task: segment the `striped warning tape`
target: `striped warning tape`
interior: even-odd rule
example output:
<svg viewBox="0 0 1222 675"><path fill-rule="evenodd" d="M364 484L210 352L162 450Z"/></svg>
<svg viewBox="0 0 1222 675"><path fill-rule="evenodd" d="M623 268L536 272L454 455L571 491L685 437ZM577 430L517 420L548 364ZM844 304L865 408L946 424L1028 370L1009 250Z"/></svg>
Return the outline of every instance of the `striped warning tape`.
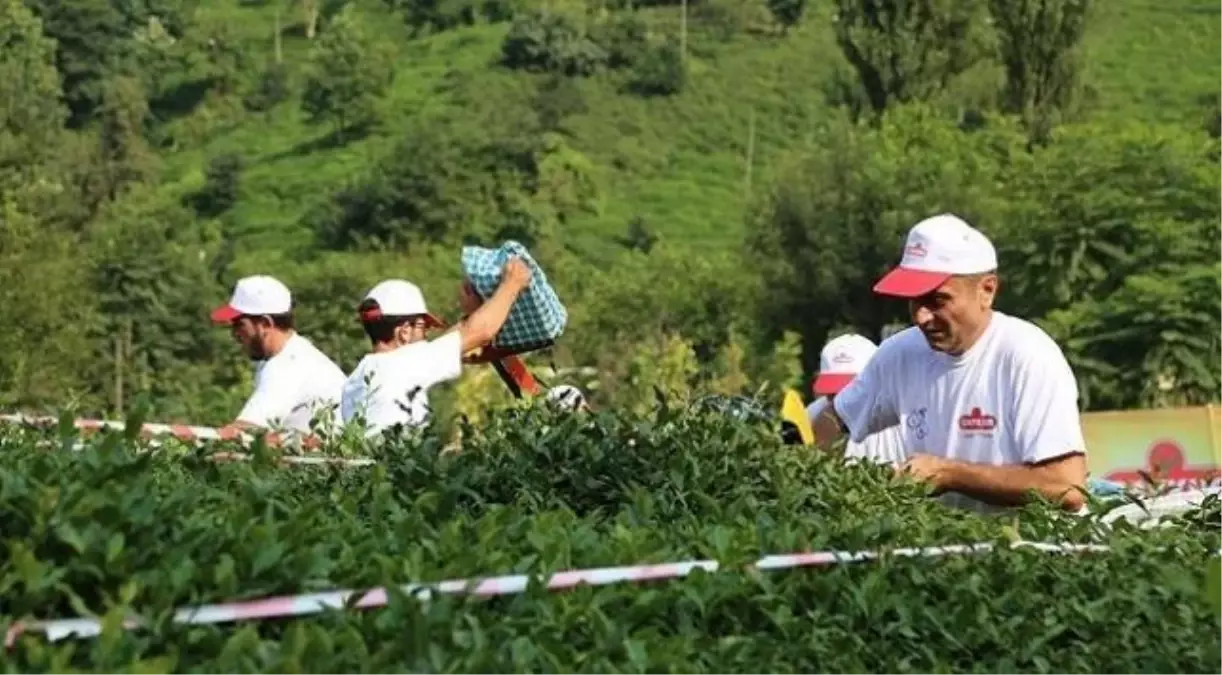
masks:
<svg viewBox="0 0 1222 675"><path fill-rule="evenodd" d="M210 427L175 424L146 423L141 425L140 436L154 447L160 446L158 439L168 436L186 442L221 441L237 441L245 446L251 445L255 439L252 435L238 431L217 429ZM349 458L300 455L286 455L279 458L280 463L292 465L313 465L332 464L344 466L369 466L377 463L369 458ZM41 417L16 414L2 414L0 422L45 428L59 425L59 420L53 417ZM126 427L124 422L106 420L74 419L73 426L79 431L94 433L105 430L123 431ZM239 452L219 452L209 456L217 460L249 460L251 455ZM316 437L303 438L293 437L289 440L300 440L303 448L316 448L320 443ZM284 438L273 433L265 437L269 445L278 446L286 445ZM78 442L73 449L83 449L84 445Z"/></svg>
<svg viewBox="0 0 1222 675"><path fill-rule="evenodd" d="M218 428L183 424L143 423L140 428L139 437L147 439L169 436L185 442L220 441L236 441L248 446L256 440L254 435L231 428ZM316 436L292 433L269 432L263 436L266 443L273 446L293 445L305 449L316 449L322 445L322 440ZM58 426L58 418L46 416L29 416L21 414L2 414L0 422L45 428ZM126 423L112 420L73 419L73 427L80 431L94 433L106 430L126 430Z"/></svg>
<svg viewBox="0 0 1222 675"><path fill-rule="evenodd" d="M278 457L278 461L284 464L295 465L334 465L352 467L360 467L376 465L376 461L370 458L353 458L312 455L286 455ZM252 456L246 453L234 452L218 452L208 456L208 458L217 461L224 461L228 460L245 461L251 460Z"/></svg>
<svg viewBox="0 0 1222 675"><path fill-rule="evenodd" d="M357 467L372 466L377 464L376 460L369 458L353 458L317 455L284 455L277 458L278 463L289 465L334 465L350 467ZM250 461L254 457L248 453L223 451L207 455L207 459L215 461ZM74 451L83 451L88 447L78 440L73 446ZM156 442L150 442L151 445L157 446Z"/></svg>
<svg viewBox="0 0 1222 675"><path fill-rule="evenodd" d="M239 441L245 443L253 442L253 437L239 431L225 430L209 427L178 424L145 423L141 425L140 437L149 438L160 436L171 436L184 441ZM45 427L58 425L59 419L47 416L30 416L19 414L0 414L0 421L23 425ZM74 419L73 424L76 429L89 432L95 432L109 429L121 431L126 428L126 423L117 421L85 419Z"/></svg>
<svg viewBox="0 0 1222 675"><path fill-rule="evenodd" d="M199 625L300 616L345 608L360 594L351 606L360 609L383 607L389 603L386 587L368 591L340 590L180 608L174 614L174 623ZM680 562L571 570L552 574L544 586L549 590L569 589L581 585L599 586L686 577L697 569L715 573L721 566L716 560L698 560ZM769 555L747 566L762 571L863 562L888 557L934 557L988 553L997 547L990 543L856 552L834 551ZM404 593L426 601L435 594L469 594L477 596L511 595L525 592L533 576L525 574L450 580L433 583L413 583L398 587ZM99 619L80 617L15 624L6 631L6 646L10 647L24 633L39 633L54 641L74 636L93 637L100 634L103 625ZM1110 547L1093 544L1063 544L1017 541L1010 548L1028 548L1057 553L1107 552ZM134 618L123 621L125 629L139 628L143 622Z"/></svg>

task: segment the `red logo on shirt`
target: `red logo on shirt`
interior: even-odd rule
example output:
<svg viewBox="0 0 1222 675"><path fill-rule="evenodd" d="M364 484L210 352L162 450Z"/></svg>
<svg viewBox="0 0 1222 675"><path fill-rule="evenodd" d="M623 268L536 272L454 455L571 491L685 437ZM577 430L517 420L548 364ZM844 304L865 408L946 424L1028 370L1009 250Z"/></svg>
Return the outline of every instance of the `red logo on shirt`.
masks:
<svg viewBox="0 0 1222 675"><path fill-rule="evenodd" d="M925 258L928 252L925 246L919 242L906 246L905 253L908 256L919 258Z"/></svg>
<svg viewBox="0 0 1222 675"><path fill-rule="evenodd" d="M977 431L991 431L996 427L997 423L996 417L990 414L986 414L978 407L973 407L969 413L960 417L958 423L961 430L972 432Z"/></svg>

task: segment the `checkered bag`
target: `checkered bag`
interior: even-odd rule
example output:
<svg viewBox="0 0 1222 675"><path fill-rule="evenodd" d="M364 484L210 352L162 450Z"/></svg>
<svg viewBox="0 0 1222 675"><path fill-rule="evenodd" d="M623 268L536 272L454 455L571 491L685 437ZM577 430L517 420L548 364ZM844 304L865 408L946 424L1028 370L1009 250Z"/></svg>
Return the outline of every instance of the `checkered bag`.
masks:
<svg viewBox="0 0 1222 675"><path fill-rule="evenodd" d="M478 294L485 300L489 299L500 284L503 266L515 254L533 271L531 285L521 293L512 307L504 325L491 345L498 350L529 351L550 346L564 331L567 321L567 311L548 281L544 272L521 243L510 240L497 249L469 246L463 247L461 261L464 273Z"/></svg>

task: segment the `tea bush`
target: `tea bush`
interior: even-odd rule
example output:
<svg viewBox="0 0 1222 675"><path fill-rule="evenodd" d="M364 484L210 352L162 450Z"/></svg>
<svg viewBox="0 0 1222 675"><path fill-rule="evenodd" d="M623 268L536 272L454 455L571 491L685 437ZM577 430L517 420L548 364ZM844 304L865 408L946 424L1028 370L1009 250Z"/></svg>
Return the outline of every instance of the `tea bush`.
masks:
<svg viewBox="0 0 1222 675"><path fill-rule="evenodd" d="M27 633L1 658L4 671L362 672L395 671L715 671L719 672L906 671L1218 672L1219 623L1204 590L1205 563L1220 545L1220 511L1216 499L1167 528L1106 530L1092 517L1066 517L1039 503L993 518L946 509L882 467L849 465L806 448L781 445L770 422L736 420L713 412L661 410L645 418L598 413L568 416L540 407L501 411L479 428L465 427L460 452L443 452L446 440L436 431L393 437L382 445L342 449L379 459L376 468L280 467L271 449L255 447L252 462L215 463L205 456L216 448L138 453L140 442L117 434L89 439L81 452L48 448L49 432L0 430L0 598L0 621L135 613L151 623L139 630L55 642ZM695 558L719 560L724 571L677 580L549 592L535 584L524 594L488 599L448 596L421 602L393 591L386 609L326 613L297 619L189 627L170 622L175 606L302 592ZM906 559L761 573L740 568L763 555L808 550L851 550L981 542L1007 543L1016 534L1034 540L1108 543L1111 553L1062 555L1019 549L967 557Z"/></svg>

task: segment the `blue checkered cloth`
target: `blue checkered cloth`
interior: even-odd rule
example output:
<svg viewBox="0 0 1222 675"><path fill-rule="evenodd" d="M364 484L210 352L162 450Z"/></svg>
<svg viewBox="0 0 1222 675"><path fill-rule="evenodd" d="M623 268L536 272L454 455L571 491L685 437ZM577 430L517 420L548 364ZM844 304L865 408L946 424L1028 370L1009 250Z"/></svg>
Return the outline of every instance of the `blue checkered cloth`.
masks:
<svg viewBox="0 0 1222 675"><path fill-rule="evenodd" d="M537 348L554 342L563 332L567 323L567 311L548 281L544 272L522 244L513 240L505 242L498 250L470 245L463 247L461 261L465 275L482 298L488 299L499 286L503 267L510 257L517 255L532 271L531 285L521 293L512 307L503 327L491 344L498 348Z"/></svg>

